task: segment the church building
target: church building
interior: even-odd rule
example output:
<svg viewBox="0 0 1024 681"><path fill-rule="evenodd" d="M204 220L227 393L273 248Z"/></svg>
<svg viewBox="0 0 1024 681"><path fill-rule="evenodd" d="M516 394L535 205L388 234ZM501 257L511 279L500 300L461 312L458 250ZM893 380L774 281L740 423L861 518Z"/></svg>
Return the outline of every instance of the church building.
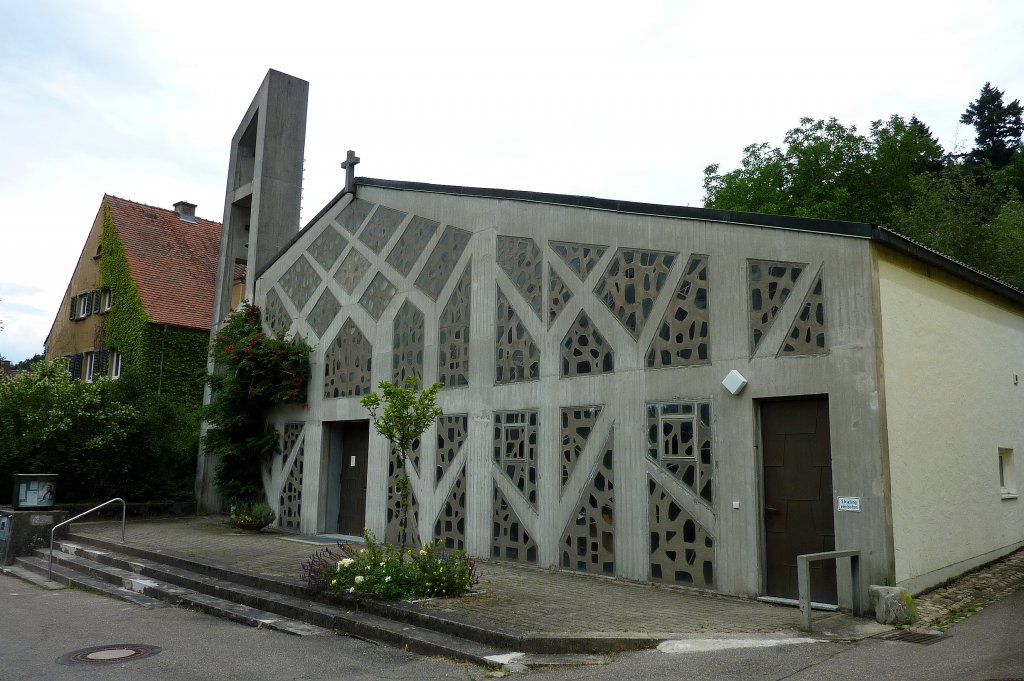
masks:
<svg viewBox="0 0 1024 681"><path fill-rule="evenodd" d="M247 264L249 298L261 307L267 333L303 336L314 347L308 407L289 406L272 413L283 451L263 469L266 491L284 529L306 533L398 535L397 467L389 443L375 432L359 399L382 381L442 382L438 401L445 414L424 434L407 466L413 492L409 529L417 541L435 540L492 559L747 596L796 597L796 555L839 549L859 549L870 584L901 584L915 593L1024 545L1024 503L1017 497L1024 480L1024 293L876 225L629 202L586 197L356 177L350 151L345 188L299 231L298 213L307 83L271 70L234 136L221 244L222 290L237 262ZM812 569L813 600L834 603L846 589L832 562ZM197 484L203 503L213 507L212 462L203 460ZM215 320L230 311L229 295L221 293Z"/></svg>

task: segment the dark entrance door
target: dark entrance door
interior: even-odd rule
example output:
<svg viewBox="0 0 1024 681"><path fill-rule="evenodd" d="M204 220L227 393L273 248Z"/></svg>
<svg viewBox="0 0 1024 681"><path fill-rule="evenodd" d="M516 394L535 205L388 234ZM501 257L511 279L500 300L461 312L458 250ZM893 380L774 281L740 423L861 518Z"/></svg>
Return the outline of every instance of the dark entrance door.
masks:
<svg viewBox="0 0 1024 681"><path fill-rule="evenodd" d="M341 443L341 465L338 527L340 533L356 536L362 535L365 522L366 488L368 453L369 422L365 421L339 423L331 436L339 438Z"/></svg>
<svg viewBox="0 0 1024 681"><path fill-rule="evenodd" d="M767 402L761 403L761 425L763 445L765 546L766 550L766 595L794 599L798 598L796 555L835 550L828 406L827 397ZM811 563L811 599L816 602L836 604L837 600L835 561Z"/></svg>

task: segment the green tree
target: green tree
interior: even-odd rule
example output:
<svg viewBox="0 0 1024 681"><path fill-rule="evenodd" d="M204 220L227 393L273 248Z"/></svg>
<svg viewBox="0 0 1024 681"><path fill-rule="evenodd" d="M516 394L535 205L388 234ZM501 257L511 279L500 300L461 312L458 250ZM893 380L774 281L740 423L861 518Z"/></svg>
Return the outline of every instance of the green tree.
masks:
<svg viewBox="0 0 1024 681"><path fill-rule="evenodd" d="M19 371L26 370L38 363L44 361L44 356L42 353L38 353L29 358L21 361L13 365L14 369Z"/></svg>
<svg viewBox="0 0 1024 681"><path fill-rule="evenodd" d="M66 500L84 502L117 495L139 500L139 475L159 475L160 471L145 471L134 463L134 452L127 445L138 426L138 413L132 406L118 399L113 381L101 378L91 383L71 380L65 359L51 362L39 362L10 381L0 381L0 481L0 498L8 498L12 473L20 472L44 472L60 474L60 496Z"/></svg>
<svg viewBox="0 0 1024 681"><path fill-rule="evenodd" d="M721 174L718 164L708 166L704 172L705 206L709 208L879 223L889 222L894 210L911 200L914 192L913 178L920 173L937 171L943 165L943 151L927 126L914 116L908 121L897 115L873 122L869 136L859 135L854 126L846 127L833 118L827 120L801 119L800 126L785 133L783 149L764 143L746 146L740 168Z"/></svg>
<svg viewBox="0 0 1024 681"><path fill-rule="evenodd" d="M974 164L988 163L997 170L1007 165L1020 145L1022 132L1022 107L1019 100L1015 99L1008 104L1003 103L1004 92L986 82L982 88L977 99L970 104L960 118L960 123L972 125L976 132L975 141L976 147L967 156L967 160Z"/></svg>
<svg viewBox="0 0 1024 681"><path fill-rule="evenodd" d="M418 379L414 376L408 376L404 387L383 380L379 385L381 394L372 391L362 398L361 403L369 412L377 432L391 442L397 454L399 475L396 490L400 495L399 533L401 545L405 547L407 539L408 510L410 502L410 481L405 467L414 442L444 413L436 403L437 394L443 384L438 382L423 390L418 389Z"/></svg>

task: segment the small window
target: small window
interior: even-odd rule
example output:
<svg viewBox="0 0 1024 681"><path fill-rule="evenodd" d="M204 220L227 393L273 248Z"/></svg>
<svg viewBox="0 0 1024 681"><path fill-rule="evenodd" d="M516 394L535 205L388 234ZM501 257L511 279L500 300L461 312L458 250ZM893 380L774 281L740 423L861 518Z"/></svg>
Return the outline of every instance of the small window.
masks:
<svg viewBox="0 0 1024 681"><path fill-rule="evenodd" d="M111 361L111 376L113 379L117 379L121 377L122 369L122 361L123 361L121 353L115 350Z"/></svg>
<svg viewBox="0 0 1024 681"><path fill-rule="evenodd" d="M102 295L102 312L108 312L111 308L112 294L110 289L104 289Z"/></svg>
<svg viewBox="0 0 1024 681"><path fill-rule="evenodd" d="M92 382L94 378L94 374L96 361L96 353L92 352L88 352L84 354L84 378L86 382Z"/></svg>
<svg viewBox="0 0 1024 681"><path fill-rule="evenodd" d="M1013 461L1013 448L998 448L998 462L1000 493L1003 498L1017 498L1017 491L1015 480Z"/></svg>
<svg viewBox="0 0 1024 681"><path fill-rule="evenodd" d="M90 314L91 314L91 295L87 294L79 295L79 303L78 318L83 318Z"/></svg>

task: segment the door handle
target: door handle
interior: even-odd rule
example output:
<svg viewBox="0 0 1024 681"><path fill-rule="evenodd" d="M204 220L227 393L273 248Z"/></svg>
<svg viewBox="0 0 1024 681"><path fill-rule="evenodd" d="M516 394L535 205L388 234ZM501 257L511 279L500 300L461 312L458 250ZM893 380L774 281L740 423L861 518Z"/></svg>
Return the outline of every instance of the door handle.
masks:
<svg viewBox="0 0 1024 681"><path fill-rule="evenodd" d="M766 515L771 514L777 513L778 511L777 509L769 505L765 505L765 511Z"/></svg>

